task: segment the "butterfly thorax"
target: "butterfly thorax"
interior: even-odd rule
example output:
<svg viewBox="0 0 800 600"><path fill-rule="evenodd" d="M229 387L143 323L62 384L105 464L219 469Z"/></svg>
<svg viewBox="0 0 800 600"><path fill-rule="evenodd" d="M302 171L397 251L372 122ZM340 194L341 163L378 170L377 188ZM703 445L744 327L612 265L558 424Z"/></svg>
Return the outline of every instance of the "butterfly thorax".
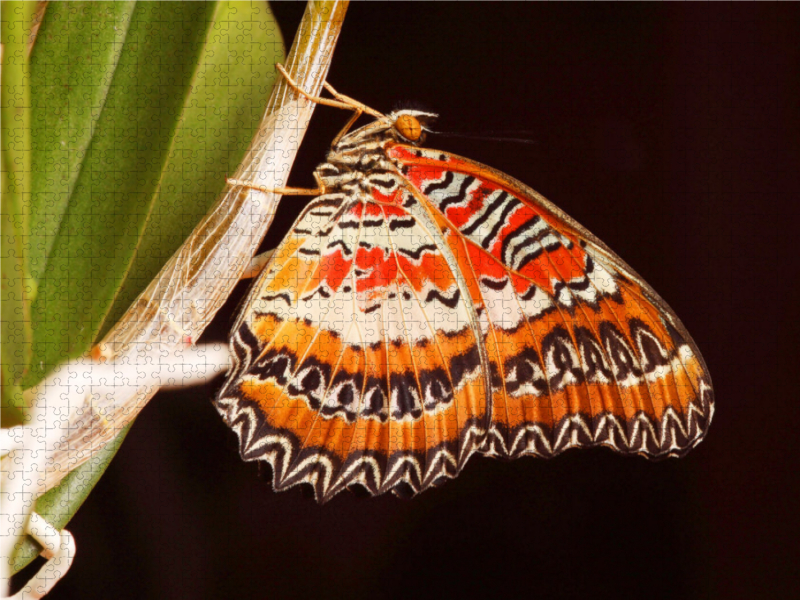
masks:
<svg viewBox="0 0 800 600"><path fill-rule="evenodd" d="M412 117L426 122L436 116L432 114L411 110L394 112L348 134L332 147L324 162L317 167L316 172L328 194L345 194L353 198L365 195L368 199L373 200L391 196L397 190L402 178L400 162L389 156L387 151L390 146L397 144L420 145L425 139L423 134L412 140L402 134L396 123L406 117Z"/></svg>

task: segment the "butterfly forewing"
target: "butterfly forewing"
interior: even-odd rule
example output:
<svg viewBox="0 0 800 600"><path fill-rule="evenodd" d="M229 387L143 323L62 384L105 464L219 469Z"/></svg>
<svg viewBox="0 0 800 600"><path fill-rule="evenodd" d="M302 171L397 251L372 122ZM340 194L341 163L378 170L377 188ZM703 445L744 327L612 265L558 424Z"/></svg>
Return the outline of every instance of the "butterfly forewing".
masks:
<svg viewBox="0 0 800 600"><path fill-rule="evenodd" d="M388 118L344 137L318 171L330 192L311 201L255 284L232 335L234 367L216 402L219 410L239 435L243 459L270 462L276 490L309 482L322 502L351 484L359 484L374 494L405 487L413 493L456 476L474 451L501 457L552 456L568 448L599 445L656 458L681 455L702 440L714 412L710 379L698 350L673 312L643 280L599 240L531 189L493 169L444 152L400 144Z"/></svg>
<svg viewBox="0 0 800 600"><path fill-rule="evenodd" d="M493 373L493 425L486 453L508 456L531 454L550 456L570 447L603 444L623 452L636 452L655 457L682 454L701 440L712 416L713 400L710 381L700 354L674 313L625 263L586 230L532 190L509 177L477 163L442 152L397 145L388 152L404 164L404 174L435 213L467 279L474 280L473 300L483 318L484 337Z"/></svg>

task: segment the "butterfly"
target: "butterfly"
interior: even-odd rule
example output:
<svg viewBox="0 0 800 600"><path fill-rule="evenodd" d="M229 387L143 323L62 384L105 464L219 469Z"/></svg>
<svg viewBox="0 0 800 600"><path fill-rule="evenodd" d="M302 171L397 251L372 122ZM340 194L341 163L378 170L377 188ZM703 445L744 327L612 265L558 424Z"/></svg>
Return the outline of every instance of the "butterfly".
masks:
<svg viewBox="0 0 800 600"><path fill-rule="evenodd" d="M473 454L510 459L526 455L552 457L570 448L605 446L622 453L657 458L682 455L702 441L713 417L714 397L708 369L696 345L674 312L642 278L600 240L530 187L497 170L444 151L422 147L435 114L405 109L384 116L325 85L336 100L306 96L313 101L353 110L355 114L334 141L326 161L315 170L316 190L281 189L277 192L315 195L263 268L231 333L232 369L214 404L239 437L241 458L269 462L276 491L307 482L322 503L346 488L360 486L372 493L413 494L456 477ZM348 131L364 111L375 119L359 129Z"/></svg>

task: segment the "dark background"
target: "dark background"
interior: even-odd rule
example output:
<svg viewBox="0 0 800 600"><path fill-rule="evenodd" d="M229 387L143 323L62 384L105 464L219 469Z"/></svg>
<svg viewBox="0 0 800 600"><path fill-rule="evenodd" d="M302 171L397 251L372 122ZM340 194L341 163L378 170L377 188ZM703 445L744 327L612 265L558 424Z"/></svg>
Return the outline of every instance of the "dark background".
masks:
<svg viewBox="0 0 800 600"><path fill-rule="evenodd" d="M559 598L760 598L792 596L798 587L797 402L797 319L792 298L797 264L793 227L798 210L798 5L774 4L448 4L352 3L328 79L339 90L385 112L407 100L441 114L440 130L530 138L530 144L434 137L427 144L486 163L534 187L595 233L636 269L670 303L690 331L708 363L716 390L717 412L707 440L684 459L653 463L604 450L570 451L553 460L527 459L505 462L475 457L458 479L409 501L387 496L369 499L344 492L322 507L298 489L276 494L254 465L241 462L235 435L227 429L209 401L221 383L156 397L143 412L110 468L70 525L79 550L72 570L55 589L52 598L502 597ZM348 114L324 107L317 110L292 175L292 185L313 186L311 174ZM285 198L264 247L276 246L307 198ZM246 287L241 284L203 341L224 340ZM273 6L289 46L305 6L299 2Z"/></svg>

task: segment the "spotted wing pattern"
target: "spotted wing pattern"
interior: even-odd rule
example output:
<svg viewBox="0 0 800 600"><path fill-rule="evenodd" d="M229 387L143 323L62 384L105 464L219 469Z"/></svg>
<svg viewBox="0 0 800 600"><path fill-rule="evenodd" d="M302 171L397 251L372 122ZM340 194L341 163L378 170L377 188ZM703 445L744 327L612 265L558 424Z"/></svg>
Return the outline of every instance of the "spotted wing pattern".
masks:
<svg viewBox="0 0 800 600"><path fill-rule="evenodd" d="M553 456L568 448L601 445L654 458L682 455L703 438L713 415L713 393L703 358L675 314L645 282L599 240L531 189L497 171L447 153L391 143L382 150L396 168L349 176L338 192L314 198L281 244L253 289L232 336L234 367L216 402L227 423L238 433L244 460L266 460L272 465L274 487L279 490L309 482L320 502L356 483L374 494L390 491L415 493L456 476L473 453L510 458L526 455Z"/></svg>
<svg viewBox="0 0 800 600"><path fill-rule="evenodd" d="M531 189L501 173L477 163L442 152L398 145L388 152L404 164L404 174L436 217L471 289L471 298L479 315L492 376L492 425L483 453L511 458L526 454L552 456L570 447L604 445L625 453L638 453L655 458L682 455L701 441L713 416L713 394L706 366L693 341L671 309L638 275L592 234Z"/></svg>

